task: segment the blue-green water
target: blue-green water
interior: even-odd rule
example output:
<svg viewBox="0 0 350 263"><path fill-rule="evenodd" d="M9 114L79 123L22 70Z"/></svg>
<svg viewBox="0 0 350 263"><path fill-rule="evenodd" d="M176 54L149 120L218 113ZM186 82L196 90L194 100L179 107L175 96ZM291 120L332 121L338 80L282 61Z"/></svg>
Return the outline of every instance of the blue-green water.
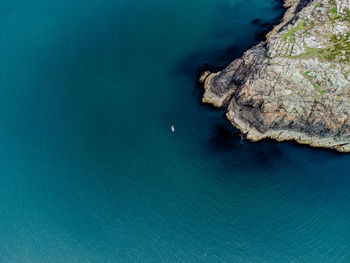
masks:
<svg viewBox="0 0 350 263"><path fill-rule="evenodd" d="M1 0L0 8L0 262L26 263L69 262L331 262L350 262L350 156L284 143L264 142L252 144L241 139L239 135L224 119L223 113L199 104L201 91L195 84L199 68L207 63L215 67L223 66L256 42L255 36L261 29L250 22L257 18L269 23L281 14L274 0L179 0L175 1L107 0ZM172 124L177 128L174 134L169 130Z"/></svg>

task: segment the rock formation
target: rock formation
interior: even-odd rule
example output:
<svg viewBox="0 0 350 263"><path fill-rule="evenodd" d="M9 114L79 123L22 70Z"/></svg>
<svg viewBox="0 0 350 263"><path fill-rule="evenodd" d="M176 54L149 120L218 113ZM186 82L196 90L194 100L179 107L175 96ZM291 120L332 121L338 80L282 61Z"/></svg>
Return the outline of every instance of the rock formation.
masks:
<svg viewBox="0 0 350 263"><path fill-rule="evenodd" d="M200 80L204 83L205 91L202 102L210 103L217 107L227 107L227 117L235 127L245 134L248 139L256 141L266 138L272 138L280 141L287 140L294 140L300 143L318 147L332 148L344 152L350 152L350 0L286 0L285 4L288 8L281 23L274 28L267 36L266 42L262 42L245 52L242 57L234 61L222 71L217 73L205 72Z"/></svg>

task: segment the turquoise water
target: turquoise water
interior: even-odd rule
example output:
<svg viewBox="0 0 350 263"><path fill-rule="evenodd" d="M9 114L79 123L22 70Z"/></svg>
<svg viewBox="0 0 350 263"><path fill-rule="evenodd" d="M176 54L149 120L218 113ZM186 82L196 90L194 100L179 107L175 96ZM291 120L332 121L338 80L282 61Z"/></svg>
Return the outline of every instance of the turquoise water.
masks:
<svg viewBox="0 0 350 263"><path fill-rule="evenodd" d="M225 120L221 112L199 103L202 91L196 86L196 78L203 65L220 68L254 44L261 27L251 24L252 19L261 19L261 23L270 22L281 15L275 0L194 0L190 1L70 0L1 0L0 5L0 174L0 262L44 262L327 262L349 262L350 255L350 156L286 143L263 142L254 144L241 139L239 135ZM174 134L169 130L172 124L177 128Z"/></svg>

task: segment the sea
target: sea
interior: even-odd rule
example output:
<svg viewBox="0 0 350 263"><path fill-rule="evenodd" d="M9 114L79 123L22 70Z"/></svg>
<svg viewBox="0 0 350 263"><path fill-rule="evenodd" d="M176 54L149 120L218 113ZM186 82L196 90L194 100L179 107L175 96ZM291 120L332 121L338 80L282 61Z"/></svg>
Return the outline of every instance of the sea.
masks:
<svg viewBox="0 0 350 263"><path fill-rule="evenodd" d="M280 0L59 0L0 0L0 263L7 263L176 263L180 262L229 263L350 262L350 155L298 145L292 142L277 143L273 141L249 142L225 119L225 111L201 104L202 88L196 80L205 69L220 70L252 46L264 40L264 36L281 18L284 10ZM173 124L176 132L170 131Z"/></svg>

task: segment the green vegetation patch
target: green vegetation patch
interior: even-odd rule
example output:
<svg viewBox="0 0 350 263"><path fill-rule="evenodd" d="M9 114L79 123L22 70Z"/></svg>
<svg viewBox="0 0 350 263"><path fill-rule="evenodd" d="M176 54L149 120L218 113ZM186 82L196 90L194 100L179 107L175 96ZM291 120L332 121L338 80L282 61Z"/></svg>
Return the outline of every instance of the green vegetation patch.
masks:
<svg viewBox="0 0 350 263"><path fill-rule="evenodd" d="M308 47L306 47L306 51L305 52L298 55L287 55L284 57L289 58L295 59L300 58L309 58L317 56L319 56L319 54L321 50L321 49L314 48Z"/></svg>
<svg viewBox="0 0 350 263"><path fill-rule="evenodd" d="M340 16L339 16L337 12L337 8L335 7L333 7L330 11L332 15L333 20L334 19L338 19L342 17Z"/></svg>
<svg viewBox="0 0 350 263"><path fill-rule="evenodd" d="M350 62L350 33L345 34L347 35L332 35L330 38L330 42L331 42L330 46L320 51L320 53L326 60L333 61L337 59L341 62Z"/></svg>
<svg viewBox="0 0 350 263"><path fill-rule="evenodd" d="M287 32L282 35L283 40L286 41L289 37L290 39L290 41L294 43L295 41L295 36L296 32L303 30L307 27L305 22L300 22L294 27L290 28Z"/></svg>
<svg viewBox="0 0 350 263"><path fill-rule="evenodd" d="M330 35L330 45L325 48L316 48L306 47L306 51L298 55L286 55L285 58L299 59L303 58L305 59L315 57L329 61L333 62L334 61L349 63L350 61L350 32L345 35Z"/></svg>

